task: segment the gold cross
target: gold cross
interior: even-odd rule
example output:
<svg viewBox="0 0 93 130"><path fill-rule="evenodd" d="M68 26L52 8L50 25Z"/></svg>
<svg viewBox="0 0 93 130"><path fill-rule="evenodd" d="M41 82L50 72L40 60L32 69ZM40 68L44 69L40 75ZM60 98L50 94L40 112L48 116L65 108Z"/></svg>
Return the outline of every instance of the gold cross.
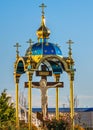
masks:
<svg viewBox="0 0 93 130"><path fill-rule="evenodd" d="M72 55L72 51L71 44L75 43L71 40L67 40L69 41L65 43L69 44L69 54L68 52L70 59Z"/></svg>
<svg viewBox="0 0 93 130"><path fill-rule="evenodd" d="M19 49L18 51L19 47L20 47L22 46L18 44L20 43L15 43L17 44L13 46L16 47L16 52L18 56L19 54Z"/></svg>
<svg viewBox="0 0 93 130"><path fill-rule="evenodd" d="M67 43L70 45L74 43L72 40L69 40Z"/></svg>
<svg viewBox="0 0 93 130"><path fill-rule="evenodd" d="M44 8L48 6L44 5L44 3L42 3L39 7L43 8L42 9L42 15L44 15Z"/></svg>
<svg viewBox="0 0 93 130"><path fill-rule="evenodd" d="M29 50L30 48L29 52L29 56L31 56L32 52L32 43L33 43L32 39L30 39L26 42L29 43L30 47Z"/></svg>
<svg viewBox="0 0 93 130"><path fill-rule="evenodd" d="M26 42L29 43L31 49L32 46L32 42L33 43L32 39L30 39Z"/></svg>

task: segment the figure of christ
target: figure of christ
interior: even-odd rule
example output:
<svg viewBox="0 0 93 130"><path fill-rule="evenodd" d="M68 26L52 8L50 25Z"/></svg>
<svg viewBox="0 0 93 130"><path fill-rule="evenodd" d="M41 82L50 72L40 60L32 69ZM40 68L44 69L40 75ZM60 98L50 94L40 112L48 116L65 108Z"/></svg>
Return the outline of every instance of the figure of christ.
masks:
<svg viewBox="0 0 93 130"><path fill-rule="evenodd" d="M48 88L54 88L60 86L62 86L62 83L57 83L54 85L47 86L47 81L45 79L41 79L39 85L40 83L40 86L36 86L32 85L33 88L37 88L41 90L41 109L42 107L43 120L47 118L47 113L48 99L47 92Z"/></svg>

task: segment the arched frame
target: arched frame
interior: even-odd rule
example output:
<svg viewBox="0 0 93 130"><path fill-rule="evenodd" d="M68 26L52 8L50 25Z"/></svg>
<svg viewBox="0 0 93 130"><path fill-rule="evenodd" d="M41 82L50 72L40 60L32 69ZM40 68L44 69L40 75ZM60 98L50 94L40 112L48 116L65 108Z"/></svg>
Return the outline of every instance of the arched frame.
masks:
<svg viewBox="0 0 93 130"><path fill-rule="evenodd" d="M73 65L74 67L74 62L72 58L71 59L68 57L62 57L54 55L50 55L48 56L44 56L40 59L38 63L34 62L34 60L28 57L19 57L16 61L14 65L14 75L16 87L16 124L19 129L19 125L18 110L18 90L19 84L18 86L19 82L20 76L25 73L27 73L29 86L28 90L29 92L28 96L29 100L28 98L29 104L29 113L28 117L29 129L30 130L32 122L32 99L31 94L32 96L32 91L31 87L32 85L32 81L33 73L37 70L38 70L39 67L41 63L52 61L58 61L59 63L59 64L63 70L63 71L67 72L68 76L69 74L70 80L70 102L71 118L74 125L74 107L73 92L73 86L74 76L74 72ZM58 112L58 89L56 92L57 97L55 98L57 98L56 105L57 103L56 107L57 111L56 113L57 113L56 115L58 120L59 113ZM31 68L29 70L28 67L30 64ZM58 75L55 74L56 80Z"/></svg>

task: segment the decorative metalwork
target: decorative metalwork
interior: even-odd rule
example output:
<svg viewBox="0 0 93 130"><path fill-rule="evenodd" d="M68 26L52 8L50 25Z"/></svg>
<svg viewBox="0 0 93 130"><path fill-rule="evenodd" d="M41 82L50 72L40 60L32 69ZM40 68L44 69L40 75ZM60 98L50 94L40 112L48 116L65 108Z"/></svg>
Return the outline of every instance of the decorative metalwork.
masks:
<svg viewBox="0 0 93 130"><path fill-rule="evenodd" d="M31 56L32 53L32 45L34 42L33 43L32 39L30 39L26 42L29 43L30 51L29 52Z"/></svg>
<svg viewBox="0 0 93 130"><path fill-rule="evenodd" d="M44 15L44 8L48 7L46 5L45 6L43 2L39 7L43 8L42 9L42 15Z"/></svg>
<svg viewBox="0 0 93 130"><path fill-rule="evenodd" d="M16 55L19 56L19 49L18 51L19 47L20 47L22 46L18 44L20 43L15 43L17 44L13 46L16 47Z"/></svg>
<svg viewBox="0 0 93 130"><path fill-rule="evenodd" d="M66 43L70 45L69 46L68 48L69 50L68 55L69 53L69 58L73 57L72 56L72 50L71 46L74 42L71 40L70 40Z"/></svg>

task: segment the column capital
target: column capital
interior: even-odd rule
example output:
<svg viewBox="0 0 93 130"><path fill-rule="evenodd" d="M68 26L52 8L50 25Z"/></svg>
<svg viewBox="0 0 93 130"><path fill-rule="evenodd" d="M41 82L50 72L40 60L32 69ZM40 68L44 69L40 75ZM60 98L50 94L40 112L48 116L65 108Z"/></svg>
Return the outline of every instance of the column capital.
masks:
<svg viewBox="0 0 93 130"><path fill-rule="evenodd" d="M60 74L54 74L54 75L56 82L59 82L60 78Z"/></svg>
<svg viewBox="0 0 93 130"><path fill-rule="evenodd" d="M14 73L14 77L15 83L19 83L19 80L21 75L15 72Z"/></svg>
<svg viewBox="0 0 93 130"><path fill-rule="evenodd" d="M28 79L30 81L32 81L33 72L31 71L27 71Z"/></svg>

